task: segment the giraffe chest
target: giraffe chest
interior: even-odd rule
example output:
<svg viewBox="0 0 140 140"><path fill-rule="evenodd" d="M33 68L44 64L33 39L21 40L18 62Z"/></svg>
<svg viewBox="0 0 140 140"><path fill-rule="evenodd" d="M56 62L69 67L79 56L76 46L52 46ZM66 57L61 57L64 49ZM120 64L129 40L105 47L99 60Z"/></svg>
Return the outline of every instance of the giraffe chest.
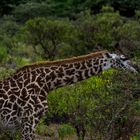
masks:
<svg viewBox="0 0 140 140"><path fill-rule="evenodd" d="M19 116L18 118L16 111L13 111L11 108L5 107L4 108L0 110L0 129L3 130L9 130L15 132L15 130L16 130L20 127L21 123L21 120Z"/></svg>
<svg viewBox="0 0 140 140"><path fill-rule="evenodd" d="M18 129L19 127L20 129L21 124L22 124L20 119L16 117L17 118L10 117L7 121L7 118L4 119L0 118L0 130L7 130L14 131Z"/></svg>

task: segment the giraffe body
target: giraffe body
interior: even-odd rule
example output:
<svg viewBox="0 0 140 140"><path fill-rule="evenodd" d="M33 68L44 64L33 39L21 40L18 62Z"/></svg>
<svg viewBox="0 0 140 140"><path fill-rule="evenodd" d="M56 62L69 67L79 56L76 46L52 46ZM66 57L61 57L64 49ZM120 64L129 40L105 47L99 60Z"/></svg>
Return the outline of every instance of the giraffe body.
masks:
<svg viewBox="0 0 140 140"><path fill-rule="evenodd" d="M14 75L9 78L5 80L0 82L0 119L1 129L6 128L12 129L19 128L21 129L22 136L22 140L33 140L35 127L39 121L42 116L44 116L48 108L47 103L47 96L48 92L56 88L71 84L88 78L114 66L115 67L121 67L125 68L120 62L116 62L111 55L110 56L108 52L104 51L102 52L94 53L80 57L53 62L45 62L37 64L26 66L18 70Z"/></svg>

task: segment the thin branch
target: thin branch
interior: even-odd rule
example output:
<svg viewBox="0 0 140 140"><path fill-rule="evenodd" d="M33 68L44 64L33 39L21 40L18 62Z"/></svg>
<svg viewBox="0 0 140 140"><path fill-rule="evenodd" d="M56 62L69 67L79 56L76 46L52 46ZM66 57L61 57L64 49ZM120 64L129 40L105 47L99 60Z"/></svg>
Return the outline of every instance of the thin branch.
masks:
<svg viewBox="0 0 140 140"><path fill-rule="evenodd" d="M113 127L114 126L114 123L117 117L118 118L122 111L124 111L126 108L129 105L130 101L126 102L121 109L118 111L109 123L107 127L107 128L109 130L109 128L112 126ZM112 135L110 134L110 137L107 136L108 137L108 140L112 140ZM110 131L114 128L110 129ZM111 133L111 132L110 132Z"/></svg>

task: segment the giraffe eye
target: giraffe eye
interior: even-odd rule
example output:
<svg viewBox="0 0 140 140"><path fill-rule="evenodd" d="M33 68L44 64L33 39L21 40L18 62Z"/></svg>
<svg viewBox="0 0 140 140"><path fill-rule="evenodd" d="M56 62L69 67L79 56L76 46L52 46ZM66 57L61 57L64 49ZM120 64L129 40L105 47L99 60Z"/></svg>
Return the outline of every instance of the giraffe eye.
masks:
<svg viewBox="0 0 140 140"><path fill-rule="evenodd" d="M120 58L120 59L124 61L128 60L128 58L122 55Z"/></svg>

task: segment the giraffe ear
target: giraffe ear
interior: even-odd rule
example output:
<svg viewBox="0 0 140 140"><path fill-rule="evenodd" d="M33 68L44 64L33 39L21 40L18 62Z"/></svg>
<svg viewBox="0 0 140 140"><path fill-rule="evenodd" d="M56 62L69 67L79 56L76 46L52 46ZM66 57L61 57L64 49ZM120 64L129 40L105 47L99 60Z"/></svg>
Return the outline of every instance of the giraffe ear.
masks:
<svg viewBox="0 0 140 140"><path fill-rule="evenodd" d="M117 49L121 46L120 45L118 42L114 45L115 49Z"/></svg>

